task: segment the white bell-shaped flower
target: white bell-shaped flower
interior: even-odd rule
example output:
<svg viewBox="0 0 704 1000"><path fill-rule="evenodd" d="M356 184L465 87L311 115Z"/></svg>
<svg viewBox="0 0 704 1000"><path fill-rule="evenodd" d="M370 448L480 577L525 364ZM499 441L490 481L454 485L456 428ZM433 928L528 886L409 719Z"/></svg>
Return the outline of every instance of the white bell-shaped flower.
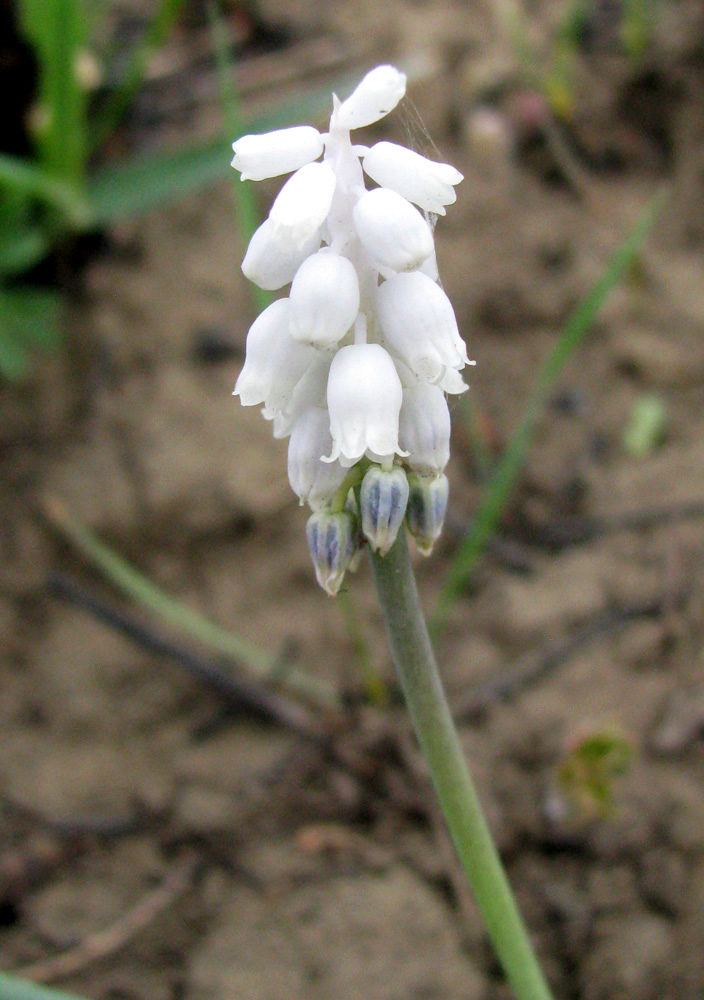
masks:
<svg viewBox="0 0 704 1000"><path fill-rule="evenodd" d="M398 424L403 392L400 380L390 355L379 344L354 344L339 349L332 361L328 383L327 396L333 445L331 454L322 460L331 462L338 459L343 466L349 468L365 455L380 464L389 463L395 454L404 455L398 444Z"/></svg>
<svg viewBox="0 0 704 1000"><path fill-rule="evenodd" d="M354 322L359 309L360 299L359 283L356 270L351 261L325 248L304 261L294 277L290 293L291 311L291 336L299 342L310 344L323 350L331 349L343 338Z"/></svg>
<svg viewBox="0 0 704 1000"><path fill-rule="evenodd" d="M438 386L422 383L404 389L399 421L399 444L410 453L405 461L412 470L426 474L442 472L449 460L451 423L449 411L444 393Z"/></svg>
<svg viewBox="0 0 704 1000"><path fill-rule="evenodd" d="M290 304L288 299L280 299L271 304L255 321L247 334L245 363L236 383L234 394L239 395L242 405L256 405L262 403L270 410L283 409L289 401L296 385L317 357L314 349L296 342L289 336Z"/></svg>
<svg viewBox="0 0 704 1000"><path fill-rule="evenodd" d="M335 116L337 124L346 129L352 130L375 123L393 110L406 93L406 76L394 67L387 65L382 65L367 73L350 96L340 105Z"/></svg>
<svg viewBox="0 0 704 1000"><path fill-rule="evenodd" d="M290 128L282 129L258 135L245 135L232 144L234 155L232 166L241 172L241 180L251 180L258 181L294 171L318 158L323 151L323 139L319 132L311 126L298 126Z"/></svg>
<svg viewBox="0 0 704 1000"><path fill-rule="evenodd" d="M414 151L394 143L383 141L374 145L365 156L363 162L365 172L377 183L396 192L425 211L445 216L445 206L456 202L455 185L462 181L463 175L451 165L432 161Z"/></svg>
<svg viewBox="0 0 704 1000"><path fill-rule="evenodd" d="M274 234L281 238L286 237L300 247L313 237L325 220L330 209L336 185L336 175L328 163L320 163L309 163L295 172L283 186L272 206L269 216Z"/></svg>
<svg viewBox="0 0 704 1000"><path fill-rule="evenodd" d="M301 245L275 232L270 219L266 219L253 234L241 267L245 276L261 288L267 290L278 290L291 281L304 260L319 248L321 240L319 230Z"/></svg>
<svg viewBox="0 0 704 1000"><path fill-rule="evenodd" d="M273 421L273 436L277 439L284 439L290 435L296 421L305 410L311 407L326 407L326 392L331 360L329 355L316 351L316 357L295 386L283 408L275 409L263 408L262 413L265 418Z"/></svg>
<svg viewBox="0 0 704 1000"><path fill-rule="evenodd" d="M445 367L459 369L467 363L466 347L460 336L452 305L443 290L425 274L416 273L395 275L381 285L377 293L377 313L384 335L390 346L422 381L437 382L443 375Z"/></svg>
<svg viewBox="0 0 704 1000"><path fill-rule="evenodd" d="M322 462L322 456L330 452L332 445L329 415L327 409L320 407L308 407L296 420L290 438L288 452L288 474L290 485L299 498L301 504L307 502L312 510L316 511L328 504L343 482L348 470L342 467L339 462Z"/></svg>
<svg viewBox="0 0 704 1000"><path fill-rule="evenodd" d="M375 262L398 272L416 269L433 253L434 244L432 231L420 212L403 197L395 192L384 188L379 188L363 194L353 209L353 220L358 235L364 247Z"/></svg>

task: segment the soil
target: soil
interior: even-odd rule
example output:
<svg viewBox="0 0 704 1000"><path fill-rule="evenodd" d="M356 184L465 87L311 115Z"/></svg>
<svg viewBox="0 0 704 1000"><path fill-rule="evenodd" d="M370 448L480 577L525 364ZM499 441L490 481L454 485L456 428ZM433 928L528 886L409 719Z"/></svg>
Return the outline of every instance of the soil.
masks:
<svg viewBox="0 0 704 1000"><path fill-rule="evenodd" d="M400 703L366 563L335 602L316 587L305 544L304 517L286 483L285 452L255 408L243 409L230 396L255 308L241 274L230 187L226 184L110 233L106 249L86 266L71 302L64 353L39 364L27 384L1 387L0 665L0 965L96 1000L366 998L509 998L477 913L459 874ZM623 47L628 21L618 4L591 4L569 61L564 58L565 4L536 0L519 15L482 2L392 0L386 5L285 0L258 4L277 47L249 52L240 69L254 99L274 107L282 94L391 60L410 70L412 112L384 120L376 134L423 145L426 128L440 157L465 172L457 203L436 226L440 270L472 355L472 432L464 406L455 405L449 528L431 560L416 559L424 602L431 613L454 554L482 495L482 470L516 429L539 370L566 321L659 188L669 192L656 229L552 392L509 514L437 643L443 672L491 825L556 997L562 1000L698 1000L704 993L704 582L700 570L704 556L704 169L704 10L698 0L653 4L654 24L642 53ZM202 658L207 650L118 594L50 524L51 497L183 603L333 687L346 709L316 708L314 733L259 718L100 615L104 605ZM630 762L612 782L607 804L590 794L583 749L602 739L630 748ZM623 439L634 406L647 394L665 406L664 432L643 457L628 452ZM187 127L206 128L214 112L190 109ZM186 24L172 48L188 53L196 30ZM177 117L160 131L186 135L186 123ZM132 134L146 127L149 90ZM256 188L264 211L276 184Z"/></svg>

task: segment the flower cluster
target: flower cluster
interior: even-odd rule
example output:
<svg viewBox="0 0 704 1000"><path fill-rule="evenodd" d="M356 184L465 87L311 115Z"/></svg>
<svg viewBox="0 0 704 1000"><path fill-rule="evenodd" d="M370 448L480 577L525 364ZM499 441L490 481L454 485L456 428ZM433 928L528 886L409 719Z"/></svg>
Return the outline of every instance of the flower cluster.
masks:
<svg viewBox="0 0 704 1000"><path fill-rule="evenodd" d="M333 94L333 110L327 134L307 125L242 137L233 144L233 164L243 179L260 180L292 172L275 200L268 218L252 237L242 265L243 273L261 288L274 291L290 284L289 296L275 300L255 321L248 333L245 364L234 388L243 405L261 405L277 437L289 437L288 474L293 491L314 511L306 530L319 582L330 594L335 594L364 537L385 555L405 519L421 551L428 553L440 532L447 502L447 480L443 472L449 457L450 418L445 395L466 390L460 371L469 362L450 301L439 286L431 216L444 215L463 176L450 165L435 162L394 143L382 141L370 147L352 144L350 132L380 120L396 106L405 93L406 77L392 66L379 66L368 74L343 103ZM365 174L379 186L367 191Z"/></svg>

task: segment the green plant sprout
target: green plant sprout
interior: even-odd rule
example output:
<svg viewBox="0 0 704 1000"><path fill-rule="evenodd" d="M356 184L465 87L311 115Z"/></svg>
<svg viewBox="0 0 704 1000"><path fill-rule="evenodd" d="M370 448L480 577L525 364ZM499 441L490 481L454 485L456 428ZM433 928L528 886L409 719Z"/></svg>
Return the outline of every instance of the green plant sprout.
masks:
<svg viewBox="0 0 704 1000"><path fill-rule="evenodd" d="M625 774L634 756L634 747L631 740L611 727L591 730L576 737L566 751L557 768L557 784L559 792L574 819L582 822L597 818L605 819L614 811L615 785L618 778Z"/></svg>

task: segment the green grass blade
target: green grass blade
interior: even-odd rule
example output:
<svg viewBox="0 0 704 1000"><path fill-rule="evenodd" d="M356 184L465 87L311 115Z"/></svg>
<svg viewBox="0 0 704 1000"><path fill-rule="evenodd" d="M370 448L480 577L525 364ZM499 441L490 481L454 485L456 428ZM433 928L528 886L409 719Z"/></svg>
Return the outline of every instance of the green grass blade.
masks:
<svg viewBox="0 0 704 1000"><path fill-rule="evenodd" d="M568 321L562 334L540 371L531 398L518 428L486 485L486 491L470 531L465 537L447 573L432 626L437 630L447 618L454 603L470 579L479 558L495 532L521 472L538 421L550 392L568 359L583 339L609 294L621 279L638 253L658 216L664 202L662 193L651 201L631 233L614 255L602 276L578 306Z"/></svg>
<svg viewBox="0 0 704 1000"><path fill-rule="evenodd" d="M21 979L5 972L0 972L0 1000L80 1000L76 996L56 989L37 984L28 980Z"/></svg>
<svg viewBox="0 0 704 1000"><path fill-rule="evenodd" d="M19 0L20 23L23 31L33 48L39 64L39 108L36 140L43 165L50 174L77 187L83 183L87 164L87 91L80 81L78 71L78 60L87 38L87 23L86 12L80 0Z"/></svg>
<svg viewBox="0 0 704 1000"><path fill-rule="evenodd" d="M201 144L138 158L125 164L99 169L89 182L87 192L93 225L97 227L142 215L201 188L223 180L229 168L228 145L224 138L218 137Z"/></svg>
<svg viewBox="0 0 704 1000"><path fill-rule="evenodd" d="M58 178L30 160L6 154L0 154L0 189L5 189L12 195L22 195L43 203L65 218L67 224L74 228L83 229L90 220L89 210L85 200L74 185Z"/></svg>
<svg viewBox="0 0 704 1000"><path fill-rule="evenodd" d="M185 0L162 0L159 8L143 38L131 54L121 82L108 99L92 126L91 145L92 151L98 150L117 127L129 109L144 79L149 59L152 53L163 45L177 21Z"/></svg>
<svg viewBox="0 0 704 1000"><path fill-rule="evenodd" d="M244 664L261 679L268 680L278 665L278 659L250 642L242 639L171 597L134 567L98 539L72 516L61 502L50 497L45 504L45 511L54 527L77 547L90 562L94 565L116 586L135 601L216 651L229 660ZM331 686L293 667L286 673L286 687L320 704L335 705L339 699Z"/></svg>
<svg viewBox="0 0 704 1000"><path fill-rule="evenodd" d="M232 171L230 164L232 158L231 145L232 137L219 136L199 144L137 158L126 164L104 168L96 172L88 185L87 195L93 224L98 226L141 215L203 187L228 178ZM320 114L330 103L330 93L327 87L268 116L259 116L244 120L243 130L260 132L305 121Z"/></svg>

